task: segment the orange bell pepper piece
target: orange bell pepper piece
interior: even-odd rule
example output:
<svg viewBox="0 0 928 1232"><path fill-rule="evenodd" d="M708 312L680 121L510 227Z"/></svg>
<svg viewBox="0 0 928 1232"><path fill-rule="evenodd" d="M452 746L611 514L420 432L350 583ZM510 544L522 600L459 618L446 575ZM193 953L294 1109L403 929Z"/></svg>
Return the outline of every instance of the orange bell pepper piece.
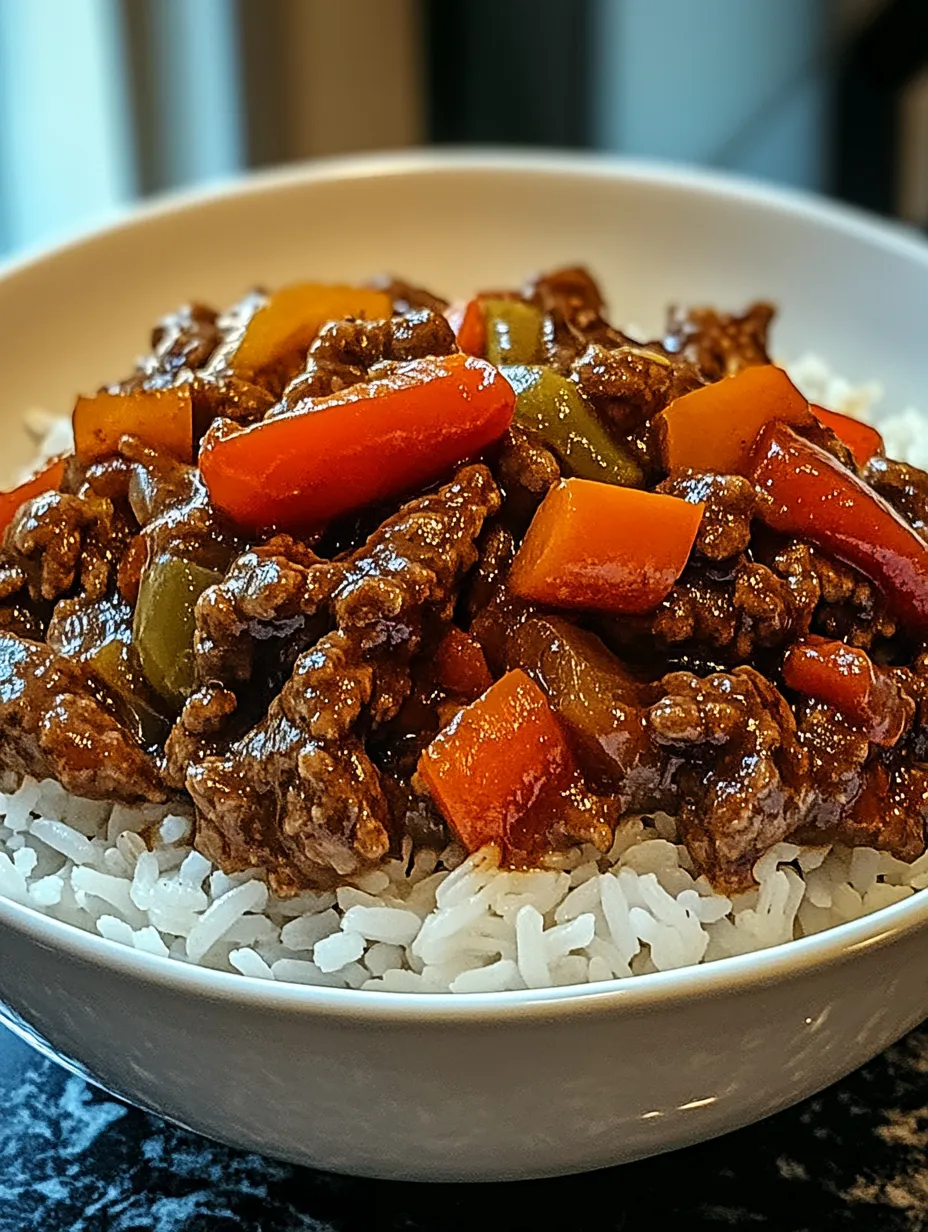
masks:
<svg viewBox="0 0 928 1232"><path fill-rule="evenodd" d="M0 492L0 536L3 535L23 503L47 492L58 490L63 480L65 468L65 458L56 458L48 463L34 475L12 490Z"/></svg>
<svg viewBox="0 0 928 1232"><path fill-rule="evenodd" d="M120 440L125 435L136 436L147 445L167 453L185 463L193 462L193 419L190 389L187 384L156 390L139 389L121 393L102 391L89 397L81 396L77 398L72 417L76 456L85 464L117 454Z"/></svg>
<svg viewBox="0 0 928 1232"><path fill-rule="evenodd" d="M454 330L459 349L463 352L475 356L484 357L486 349L486 324L483 308L480 300L475 298L465 303L459 302L452 304L444 314Z"/></svg>
<svg viewBox="0 0 928 1232"><path fill-rule="evenodd" d="M539 507L513 563L508 586L518 597L556 607L588 609L623 614L643 614L656 608L682 572L698 532L704 506L671 496L579 479L566 479L553 487Z"/></svg>
<svg viewBox="0 0 928 1232"><path fill-rule="evenodd" d="M388 318L392 315L392 300L384 292L360 287L303 283L284 287L273 293L248 321L239 344L228 360L231 371L247 379L293 352L305 351L326 322L351 317L373 320Z"/></svg>
<svg viewBox="0 0 928 1232"><path fill-rule="evenodd" d="M455 625L450 625L436 648L433 663L435 678L438 684L451 695L473 700L488 689L493 682L483 651L477 641Z"/></svg>
<svg viewBox="0 0 928 1232"><path fill-rule="evenodd" d="M774 420L800 425L812 422L808 402L792 383L783 369L772 365L747 367L737 374L693 391L674 400L655 420L660 437L664 465L671 474L685 469L726 474L744 474L751 448L761 428Z"/></svg>
<svg viewBox="0 0 928 1232"><path fill-rule="evenodd" d="M880 433L873 427L845 414L828 410L813 403L810 408L812 414L823 426L829 428L850 450L856 463L861 467L874 456L884 452L884 444Z"/></svg>
<svg viewBox="0 0 928 1232"><path fill-rule="evenodd" d="M764 428L757 440L749 473L759 495L757 516L774 530L805 539L860 570L878 586L895 612L917 633L928 634L928 545L884 499L824 450L801 437L785 424L773 423Z"/></svg>
<svg viewBox="0 0 928 1232"><path fill-rule="evenodd" d="M874 665L865 651L838 641L809 634L789 648L783 663L783 677L787 687L806 696L826 702L864 730L870 740L885 745L895 744L906 723L906 709L898 687L889 672Z"/></svg>
<svg viewBox="0 0 928 1232"><path fill-rule="evenodd" d="M274 526L294 529L320 526L340 515L379 499L394 496L436 479L455 464L476 455L504 433L512 417L515 396L509 383L487 362L457 353L448 356L419 359L400 364L389 377L355 385L328 396L306 398L288 413L269 418L239 431L216 425L208 431L201 445L199 464L213 503L242 527L258 531Z"/></svg>
<svg viewBox="0 0 928 1232"><path fill-rule="evenodd" d="M449 825L469 852L495 842L505 854L515 836L513 828L544 792L558 790L566 785L574 771L571 753L560 725L541 689L521 669L509 672L471 705L463 709L422 753L417 771Z"/></svg>

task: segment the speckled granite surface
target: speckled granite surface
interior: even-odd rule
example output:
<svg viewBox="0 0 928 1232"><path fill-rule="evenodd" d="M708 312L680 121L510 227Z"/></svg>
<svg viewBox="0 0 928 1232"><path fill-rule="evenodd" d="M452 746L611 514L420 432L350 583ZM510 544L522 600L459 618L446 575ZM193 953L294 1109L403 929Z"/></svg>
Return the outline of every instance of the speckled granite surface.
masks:
<svg viewBox="0 0 928 1232"><path fill-rule="evenodd" d="M604 1232L634 1232L685 1226L687 1232L709 1229L770 1229L779 1232L913 1232L928 1228L928 1024L880 1058L820 1096L753 1128L675 1155L581 1177L493 1187L418 1185L361 1181L302 1170L220 1147L114 1102L38 1055L4 1029L0 1029L0 1231L9 1232L207 1232L230 1229L246 1232L458 1232L533 1229L600 1229Z"/></svg>

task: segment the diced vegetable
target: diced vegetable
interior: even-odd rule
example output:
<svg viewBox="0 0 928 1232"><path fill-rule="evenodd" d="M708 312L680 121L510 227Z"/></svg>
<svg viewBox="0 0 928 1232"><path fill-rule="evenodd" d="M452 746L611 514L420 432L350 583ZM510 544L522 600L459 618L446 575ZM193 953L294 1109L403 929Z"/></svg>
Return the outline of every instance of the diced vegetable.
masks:
<svg viewBox="0 0 928 1232"><path fill-rule="evenodd" d="M195 682L193 651L195 626L194 611L197 600L204 590L222 580L222 575L178 557L164 555L151 562L142 574L133 625L133 641L145 677L158 694L178 708L193 689Z"/></svg>
<svg viewBox="0 0 928 1232"><path fill-rule="evenodd" d="M145 444L187 463L193 460L193 422L190 388L187 384L158 390L139 389L121 393L103 391L89 397L79 396L72 413L76 456L86 464L117 454L120 439L126 435L136 436Z"/></svg>
<svg viewBox="0 0 928 1232"><path fill-rule="evenodd" d="M557 607L586 609L625 614L640 614L653 610L669 592L686 563L699 527L704 505L669 496L571 478L552 487L539 508L514 561L509 578L510 589L519 597Z"/></svg>
<svg viewBox="0 0 928 1232"><path fill-rule="evenodd" d="M889 671L873 664L865 651L831 639L810 635L790 646L783 663L783 678L788 687L806 696L825 702L841 712L854 724L861 727L872 741L886 745L895 744L902 732L908 717L899 690Z"/></svg>
<svg viewBox="0 0 928 1232"><path fill-rule="evenodd" d="M873 456L884 452L884 444L880 433L873 427L847 415L829 410L813 404L810 408L813 415L823 426L829 428L850 450L856 463L861 467Z"/></svg>
<svg viewBox="0 0 928 1232"><path fill-rule="evenodd" d="M828 453L801 437L785 424L772 423L763 430L756 444L750 474L759 494L758 516L774 530L810 541L860 570L880 588L891 607L917 634L928 634L928 546L889 504Z"/></svg>
<svg viewBox="0 0 928 1232"><path fill-rule="evenodd" d="M131 719L137 736L144 745L162 744L170 731L170 721L161 711L148 683L142 674L131 646L118 638L112 638L97 647L84 658L92 674L103 683L122 706L124 719Z"/></svg>
<svg viewBox="0 0 928 1232"><path fill-rule="evenodd" d="M544 347L544 319L540 311L532 305L520 300L490 297L481 299L485 323L485 356L494 365L509 364L533 364L542 362L545 356Z"/></svg>
<svg viewBox="0 0 928 1232"><path fill-rule="evenodd" d="M0 492L0 536L3 535L23 503L47 492L59 490L64 476L65 461L62 457L51 461L33 476L10 491Z"/></svg>
<svg viewBox="0 0 928 1232"><path fill-rule="evenodd" d="M466 354L483 357L486 347L486 327L483 308L480 299L473 299L465 303L461 302L451 304L444 314L453 328L459 349Z"/></svg>
<svg viewBox="0 0 928 1232"><path fill-rule="evenodd" d="M746 367L737 374L693 391L675 400L656 417L664 464L668 472L675 473L685 469L726 474L744 474L752 446L760 429L773 420L801 425L812 422L807 401L782 369L772 365Z"/></svg>
<svg viewBox="0 0 928 1232"><path fill-rule="evenodd" d="M457 353L406 362L387 378L353 386L330 396L306 399L293 411L233 432L210 429L201 446L200 467L212 501L241 526L257 531L273 526L296 529L322 525L337 516L436 479L456 463L476 455L504 433L511 420L515 396L506 379L484 361Z"/></svg>
<svg viewBox="0 0 928 1232"><path fill-rule="evenodd" d="M542 691L520 670L509 672L476 701L461 711L424 751L417 770L446 820L469 852L493 842L506 851L514 826L544 791L563 788L574 770L571 755L563 732Z"/></svg>
<svg viewBox="0 0 928 1232"><path fill-rule="evenodd" d="M487 690L493 683L483 651L477 641L455 625L450 625L436 648L433 664L436 682L450 694L472 700Z"/></svg>
<svg viewBox="0 0 928 1232"><path fill-rule="evenodd" d="M247 378L268 367L289 354L307 349L325 323L350 317L369 319L389 318L392 314L392 300L384 292L360 287L304 283L284 287L274 293L250 318L238 346L228 359L231 370L237 375Z"/></svg>
<svg viewBox="0 0 928 1232"><path fill-rule="evenodd" d="M567 733L584 774L595 789L610 793L621 792L624 799L641 800L636 794L647 777L647 768L661 757L650 740L645 718L651 694L597 637L561 617L544 615L527 619L512 631L507 641L507 666L521 668L541 687Z"/></svg>
<svg viewBox="0 0 928 1232"><path fill-rule="evenodd" d="M536 432L557 455L569 473L575 477L634 487L642 486L644 478L640 465L626 447L612 436L583 397L576 384L547 367L532 365L504 366L501 370L516 392L515 422Z"/></svg>

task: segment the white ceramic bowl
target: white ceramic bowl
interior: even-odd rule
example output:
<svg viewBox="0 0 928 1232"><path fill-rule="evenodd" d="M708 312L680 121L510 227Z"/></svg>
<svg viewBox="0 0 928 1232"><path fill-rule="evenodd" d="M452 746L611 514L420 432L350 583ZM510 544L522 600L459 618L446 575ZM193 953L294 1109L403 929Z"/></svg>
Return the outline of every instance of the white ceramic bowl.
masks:
<svg viewBox="0 0 928 1232"><path fill-rule="evenodd" d="M764 953L611 985L506 994L425 997L281 986L149 957L0 900L0 994L13 1028L116 1093L215 1138L301 1163L385 1177L440 1179L541 1176L602 1166L688 1144L748 1123L814 1092L868 1059L928 1014L928 893L861 920ZM784 308L776 343L784 354L815 348L852 379L881 378L890 406L928 400L924 334L928 311L928 247L908 234L832 206L723 178L583 158L413 155L318 165L157 207L85 240L12 267L0 277L1 407L10 465L28 454L16 417L30 405L69 408L74 392L123 374L157 316L192 295L222 304L256 282L362 277L387 268L451 294L516 280L537 267L586 261L605 282L616 318L656 329L668 299L737 306L754 296L774 297Z"/></svg>

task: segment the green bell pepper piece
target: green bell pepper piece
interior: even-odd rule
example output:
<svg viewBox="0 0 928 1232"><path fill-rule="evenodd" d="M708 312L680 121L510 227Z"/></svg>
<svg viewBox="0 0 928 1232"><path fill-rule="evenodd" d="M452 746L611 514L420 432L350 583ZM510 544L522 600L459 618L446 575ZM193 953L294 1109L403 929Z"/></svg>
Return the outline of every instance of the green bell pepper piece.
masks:
<svg viewBox="0 0 928 1232"><path fill-rule="evenodd" d="M569 476L609 483L620 486L641 487L645 477L638 462L627 448L613 437L572 381L547 367L530 365L502 366L501 371L517 394L514 421L524 427L533 430L558 457Z"/></svg>
<svg viewBox="0 0 928 1232"><path fill-rule="evenodd" d="M486 329L486 357L489 362L498 366L504 364L531 364L540 362L545 358L544 341L544 318L537 308L523 301L498 298L481 299Z"/></svg>
<svg viewBox="0 0 928 1232"><path fill-rule="evenodd" d="M221 574L175 556L163 555L151 562L142 575L133 623L133 640L144 675L157 693L179 708L194 689L196 681L193 649L195 626L194 611L197 600L204 590L222 580Z"/></svg>
<svg viewBox="0 0 928 1232"><path fill-rule="evenodd" d="M119 638L113 638L94 648L86 657L87 666L96 678L105 685L120 706L122 719L133 726L135 733L142 744L147 746L162 745L170 730L171 721L162 711L164 703L157 700L141 671L133 647Z"/></svg>

